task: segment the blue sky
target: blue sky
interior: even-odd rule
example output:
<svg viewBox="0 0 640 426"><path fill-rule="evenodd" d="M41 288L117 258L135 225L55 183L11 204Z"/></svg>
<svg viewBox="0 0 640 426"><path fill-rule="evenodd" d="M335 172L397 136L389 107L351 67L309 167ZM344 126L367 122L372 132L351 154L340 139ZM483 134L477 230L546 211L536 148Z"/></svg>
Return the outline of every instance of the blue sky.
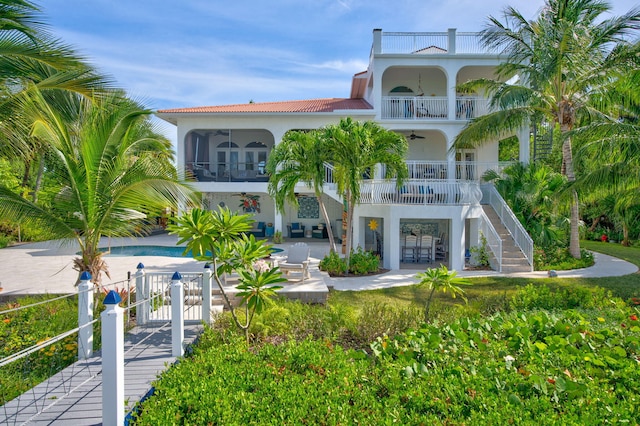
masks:
<svg viewBox="0 0 640 426"><path fill-rule="evenodd" d="M42 0L40 4L53 33L85 55L100 71L109 75L133 97L154 109L211 105L334 97L348 97L352 75L366 69L374 27L386 31L446 31L449 27L462 31L479 31L489 15L499 16L506 5L513 6L526 17L533 18L543 4L542 0L343 0L130 0ZM622 14L638 4L636 0L614 0L614 13Z"/></svg>

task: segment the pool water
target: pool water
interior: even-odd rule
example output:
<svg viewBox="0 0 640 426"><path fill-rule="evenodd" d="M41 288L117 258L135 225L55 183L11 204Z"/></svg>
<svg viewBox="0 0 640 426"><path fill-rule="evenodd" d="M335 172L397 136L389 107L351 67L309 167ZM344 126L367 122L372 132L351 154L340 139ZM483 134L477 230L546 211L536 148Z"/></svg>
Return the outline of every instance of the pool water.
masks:
<svg viewBox="0 0 640 426"><path fill-rule="evenodd" d="M138 246L134 245L132 246L120 246L108 248L101 248L100 251L107 252L106 256L152 256L175 257L192 257L191 251L184 254L185 247L177 246ZM283 250L279 248L271 248L271 252L274 253L282 252Z"/></svg>

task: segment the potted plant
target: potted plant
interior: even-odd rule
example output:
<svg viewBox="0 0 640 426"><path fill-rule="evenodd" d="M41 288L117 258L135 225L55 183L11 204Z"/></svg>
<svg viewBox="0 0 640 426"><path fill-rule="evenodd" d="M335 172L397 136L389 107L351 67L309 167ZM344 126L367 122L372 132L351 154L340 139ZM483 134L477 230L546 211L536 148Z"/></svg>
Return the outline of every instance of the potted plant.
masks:
<svg viewBox="0 0 640 426"><path fill-rule="evenodd" d="M274 234L273 239L273 243L275 244L279 244L283 242L282 232L280 231L276 231Z"/></svg>

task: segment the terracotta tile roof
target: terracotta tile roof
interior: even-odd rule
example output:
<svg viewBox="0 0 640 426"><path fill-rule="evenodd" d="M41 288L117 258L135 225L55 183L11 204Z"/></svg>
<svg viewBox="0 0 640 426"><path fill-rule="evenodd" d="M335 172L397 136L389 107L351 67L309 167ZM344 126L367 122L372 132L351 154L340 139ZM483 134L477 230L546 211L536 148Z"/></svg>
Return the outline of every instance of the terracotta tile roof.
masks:
<svg viewBox="0 0 640 426"><path fill-rule="evenodd" d="M305 113L332 112L338 110L368 110L373 109L371 105L363 99L339 98L327 98L321 99L258 103L253 103L229 105L196 107L159 110L158 113L165 113L169 114L174 113Z"/></svg>

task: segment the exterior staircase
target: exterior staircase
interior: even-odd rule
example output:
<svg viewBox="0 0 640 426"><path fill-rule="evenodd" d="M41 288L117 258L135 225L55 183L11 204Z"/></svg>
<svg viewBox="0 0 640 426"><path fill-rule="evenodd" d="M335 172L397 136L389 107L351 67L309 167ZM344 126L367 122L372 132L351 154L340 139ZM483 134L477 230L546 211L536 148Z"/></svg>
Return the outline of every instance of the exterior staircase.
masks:
<svg viewBox="0 0 640 426"><path fill-rule="evenodd" d="M524 254L516 244L510 233L502 223L498 215L491 205L482 205L484 212L502 240L502 273L530 272L531 268Z"/></svg>

